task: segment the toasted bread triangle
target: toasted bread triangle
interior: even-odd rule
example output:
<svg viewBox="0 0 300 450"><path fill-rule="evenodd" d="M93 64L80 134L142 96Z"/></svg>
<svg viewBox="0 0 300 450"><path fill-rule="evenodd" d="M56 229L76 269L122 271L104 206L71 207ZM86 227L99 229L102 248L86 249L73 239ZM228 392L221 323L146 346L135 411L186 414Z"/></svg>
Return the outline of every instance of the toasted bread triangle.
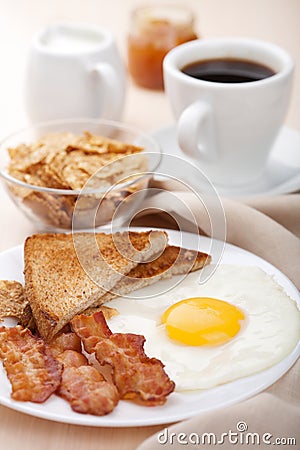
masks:
<svg viewBox="0 0 300 450"><path fill-rule="evenodd" d="M211 262L211 256L205 253L194 250L173 246L166 247L163 253L154 260L149 262L141 263L134 268L124 277L116 283L111 291L107 292L91 306L91 308L83 313L90 313L95 312L93 308L98 307L118 296L126 295L136 290L153 284L162 279L166 279L176 275L183 275L201 269Z"/></svg>
<svg viewBox="0 0 300 450"><path fill-rule="evenodd" d="M24 249L25 271L25 294L30 306L40 334L44 339L49 340L69 322L73 317L92 305L139 263L145 261L164 250L167 240L166 233L159 231L149 231L145 232L129 232L110 234L101 233L93 235L86 233L76 233L76 250L74 246L73 235L69 234L44 234L34 235L26 239ZM82 253L80 262L77 255L78 248ZM96 241L96 250L91 235Z"/></svg>

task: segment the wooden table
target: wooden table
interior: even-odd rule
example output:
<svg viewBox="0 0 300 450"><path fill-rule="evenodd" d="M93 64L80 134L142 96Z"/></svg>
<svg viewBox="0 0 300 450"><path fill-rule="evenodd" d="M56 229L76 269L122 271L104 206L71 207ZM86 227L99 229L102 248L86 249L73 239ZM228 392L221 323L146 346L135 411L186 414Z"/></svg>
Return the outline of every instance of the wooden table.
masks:
<svg viewBox="0 0 300 450"><path fill-rule="evenodd" d="M129 25L129 12L140 2L131 0L90 0L86 2L71 0L32 1L18 0L0 0L0 54L1 58L0 109L0 138L27 125L27 121L23 103L23 82L27 53L32 35L50 22L61 20L89 22L109 28L115 35L120 49L126 59L126 36ZM300 130L300 31L299 27L300 9L300 0L184 0L183 4L189 4L197 16L196 28L203 37L238 36L254 37L269 40L282 46L290 52L297 64L293 92L289 110L286 120L286 125ZM22 414L4 407L0 407L0 448L12 450L84 450L132 450L147 437L163 427L157 426L134 429L96 428L63 424L44 420ZM132 124L145 131L150 131L170 124L173 120L168 102L163 92L155 92L137 88L128 80L127 100L123 118L125 122ZM0 187L0 251L22 243L25 237L35 231L33 227L8 198Z"/></svg>

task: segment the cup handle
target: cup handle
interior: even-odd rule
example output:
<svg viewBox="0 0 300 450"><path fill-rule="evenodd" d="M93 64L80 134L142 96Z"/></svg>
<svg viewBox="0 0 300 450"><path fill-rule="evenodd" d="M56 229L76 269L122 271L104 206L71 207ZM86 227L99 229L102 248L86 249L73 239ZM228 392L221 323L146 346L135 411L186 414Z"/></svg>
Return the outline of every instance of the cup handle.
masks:
<svg viewBox="0 0 300 450"><path fill-rule="evenodd" d="M97 77L98 88L99 90L97 95L101 97L102 103L102 107L100 113L101 117L110 119L114 119L120 107L120 98L123 94L120 90L120 83L117 74L116 70L108 63L103 62L96 65L93 70Z"/></svg>
<svg viewBox="0 0 300 450"><path fill-rule="evenodd" d="M218 155L214 137L213 122L213 116L211 108L208 104L202 101L196 101L187 107L182 113L179 119L177 129L179 145L183 152L197 161L210 162L216 161Z"/></svg>

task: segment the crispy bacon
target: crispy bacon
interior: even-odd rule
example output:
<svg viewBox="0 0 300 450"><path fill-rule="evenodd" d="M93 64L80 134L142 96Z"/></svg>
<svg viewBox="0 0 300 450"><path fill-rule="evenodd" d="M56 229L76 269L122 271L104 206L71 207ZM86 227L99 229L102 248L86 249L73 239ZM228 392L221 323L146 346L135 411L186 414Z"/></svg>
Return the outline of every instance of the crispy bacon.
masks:
<svg viewBox="0 0 300 450"><path fill-rule="evenodd" d="M55 392L61 382L62 366L53 356L49 347L42 339L36 337L27 329L20 326L10 328L0 327L0 356L12 386L12 392L11 396L14 400L23 401L29 401L37 403L43 403L51 394Z"/></svg>
<svg viewBox="0 0 300 450"><path fill-rule="evenodd" d="M53 354L56 356L60 354L66 350L73 350L79 353L81 353L81 341L79 337L73 332L68 332L66 333L62 332L58 334L51 340L49 344L51 348Z"/></svg>
<svg viewBox="0 0 300 450"><path fill-rule="evenodd" d="M56 393L70 403L72 409L78 413L98 415L104 415L110 413L118 403L119 395L115 386L107 382L99 371L94 367L90 366L88 360L81 352L81 340L74 332L58 334L50 343L51 348L55 356L63 365L62 381Z"/></svg>
<svg viewBox="0 0 300 450"><path fill-rule="evenodd" d="M66 350L57 357L64 365L61 383L57 392L60 396L69 402L73 410L79 413L96 415L101 416L110 413L118 403L119 399L118 391L114 385L106 381L100 372L94 367L89 365L87 360L84 355L72 350Z"/></svg>
<svg viewBox="0 0 300 450"><path fill-rule="evenodd" d="M102 338L109 338L112 334L112 333L107 324L103 314L96 313L88 316L83 314L75 316L71 321L71 326L74 331L78 337L82 340L85 349L89 354L94 353L97 345ZM100 323L102 319L102 315L104 320Z"/></svg>
<svg viewBox="0 0 300 450"><path fill-rule="evenodd" d="M80 315L73 318L71 322L72 328L78 336L82 339L85 350L89 353L95 352L96 358L101 365L109 364L112 368L113 372L113 379L116 386L122 399L133 399L147 406L151 406L164 404L168 395L174 390L175 386L174 382L170 380L164 370L164 366L161 361L155 358L149 358L144 351L144 345L145 339L143 335L116 333L112 333L107 324L102 312L98 312L91 316Z"/></svg>

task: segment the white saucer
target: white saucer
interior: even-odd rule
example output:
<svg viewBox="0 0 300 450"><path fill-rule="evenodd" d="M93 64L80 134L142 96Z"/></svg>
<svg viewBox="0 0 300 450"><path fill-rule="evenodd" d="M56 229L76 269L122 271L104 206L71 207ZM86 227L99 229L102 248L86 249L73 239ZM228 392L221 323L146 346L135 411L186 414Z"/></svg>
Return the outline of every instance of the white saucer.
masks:
<svg viewBox="0 0 300 450"><path fill-rule="evenodd" d="M230 197L241 197L284 194L294 192L300 189L300 132L287 127L283 127L275 143L265 170L263 176L254 183L241 186L229 187L214 185L220 195ZM182 152L177 143L176 130L175 125L170 125L154 131L150 134L158 141L161 146L163 153L173 155L188 160L188 157ZM170 172L169 160L167 165L163 158L160 168L160 172L166 174Z"/></svg>

